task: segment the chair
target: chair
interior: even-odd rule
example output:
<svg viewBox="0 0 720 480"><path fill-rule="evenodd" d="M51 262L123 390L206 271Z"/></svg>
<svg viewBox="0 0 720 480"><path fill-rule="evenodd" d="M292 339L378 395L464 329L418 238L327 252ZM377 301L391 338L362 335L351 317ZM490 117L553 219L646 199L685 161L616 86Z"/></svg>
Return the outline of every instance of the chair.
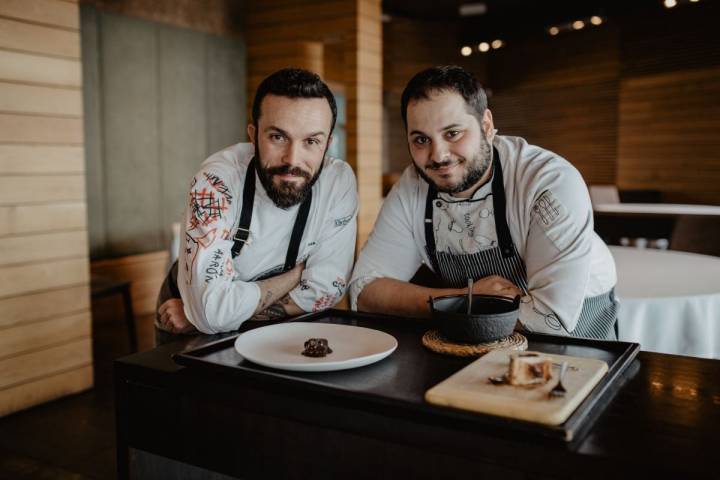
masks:
<svg viewBox="0 0 720 480"><path fill-rule="evenodd" d="M720 256L720 217L714 216L690 215L685 215L677 218L674 226L670 243L670 249L707 255Z"/></svg>
<svg viewBox="0 0 720 480"><path fill-rule="evenodd" d="M593 205L606 204L615 204L620 203L620 196L617 187L614 185L589 185L589 192L591 200Z"/></svg>
<svg viewBox="0 0 720 480"><path fill-rule="evenodd" d="M130 281L112 279L92 274L90 283L91 287L91 299L98 299L111 295L118 294L122 296L129 341L132 352L138 351L138 346L131 295L130 288Z"/></svg>

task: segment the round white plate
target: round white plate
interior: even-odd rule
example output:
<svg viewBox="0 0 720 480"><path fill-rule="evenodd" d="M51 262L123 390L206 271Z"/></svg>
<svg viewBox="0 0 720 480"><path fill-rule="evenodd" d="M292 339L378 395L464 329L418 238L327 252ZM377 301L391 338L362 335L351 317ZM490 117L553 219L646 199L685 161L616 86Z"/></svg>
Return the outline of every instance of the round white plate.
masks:
<svg viewBox="0 0 720 480"><path fill-rule="evenodd" d="M272 325L251 330L242 334L236 339L235 346L238 353L248 360L263 366L285 370L302 371L330 371L354 368L374 363L390 355L397 347L397 340L389 334L373 329L346 325L304 322L297 322ZM311 338L326 338L332 353L324 357L309 357L302 355L305 341Z"/></svg>

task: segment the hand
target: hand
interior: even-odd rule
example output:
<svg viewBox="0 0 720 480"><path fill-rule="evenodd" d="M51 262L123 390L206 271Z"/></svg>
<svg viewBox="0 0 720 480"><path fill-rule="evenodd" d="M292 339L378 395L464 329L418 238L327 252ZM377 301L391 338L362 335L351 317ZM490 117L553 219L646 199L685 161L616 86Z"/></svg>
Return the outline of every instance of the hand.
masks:
<svg viewBox="0 0 720 480"><path fill-rule="evenodd" d="M293 279L293 283L296 285L300 283L302 272L303 272L305 267L305 263L304 262L300 262L287 273L291 274Z"/></svg>
<svg viewBox="0 0 720 480"><path fill-rule="evenodd" d="M158 310L159 328L166 331L177 334L184 333L188 333L195 330L195 327L189 322L184 313L183 304L182 299L172 298L163 303Z"/></svg>
<svg viewBox="0 0 720 480"><path fill-rule="evenodd" d="M522 291L514 284L501 276L493 275L494 276L485 277L474 282L473 287L473 293L476 294L494 295L503 296L509 298L514 298L519 295L522 295Z"/></svg>

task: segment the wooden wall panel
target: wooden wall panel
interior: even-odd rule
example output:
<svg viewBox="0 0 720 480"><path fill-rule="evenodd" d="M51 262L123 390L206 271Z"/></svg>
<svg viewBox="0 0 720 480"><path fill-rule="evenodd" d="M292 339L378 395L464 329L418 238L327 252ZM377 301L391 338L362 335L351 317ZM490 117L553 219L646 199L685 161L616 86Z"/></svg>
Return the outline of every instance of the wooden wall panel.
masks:
<svg viewBox="0 0 720 480"><path fill-rule="evenodd" d="M4 389L54 374L88 366L92 364L91 338L86 337L81 339L45 349L12 357L0 359L0 395Z"/></svg>
<svg viewBox="0 0 720 480"><path fill-rule="evenodd" d="M42 176L38 175L28 176L15 175L17 176L0 176L0 205L10 205L30 203L74 201L85 199L84 175L54 175Z"/></svg>
<svg viewBox="0 0 720 480"><path fill-rule="evenodd" d="M85 179L78 15L78 4L59 0L3 0L0 4L0 416L92 386L91 315L89 305L89 278L86 222Z"/></svg>
<svg viewBox="0 0 720 480"><path fill-rule="evenodd" d="M0 238L0 266L67 258L84 256L88 253L87 235L85 229L79 231L59 232L7 237Z"/></svg>
<svg viewBox="0 0 720 480"><path fill-rule="evenodd" d="M28 352L42 350L48 347L65 343L76 339L89 337L91 332L91 315L89 311L67 316L56 315L49 319L4 329L0 338L0 362L5 358Z"/></svg>
<svg viewBox="0 0 720 480"><path fill-rule="evenodd" d="M87 258L66 259L21 265L6 266L0 269L0 298L16 296L31 293L66 287L73 287L89 283L89 275Z"/></svg>
<svg viewBox="0 0 720 480"><path fill-rule="evenodd" d="M25 408L65 396L81 392L88 389L88 385L93 385L93 369L91 365L86 366L44 377L4 389L0 395L0 416L6 415Z"/></svg>
<svg viewBox="0 0 720 480"><path fill-rule="evenodd" d="M0 82L0 111L39 114L71 116L82 116L82 95L80 91L75 89L56 88L30 85L24 85Z"/></svg>
<svg viewBox="0 0 720 480"><path fill-rule="evenodd" d="M720 162L717 155L720 150L720 101L720 66L688 72L675 72L642 76L624 79L621 85L619 158L618 185L625 189L661 189L666 200L682 203L697 203L720 204Z"/></svg>
<svg viewBox="0 0 720 480"><path fill-rule="evenodd" d="M85 171L84 152L83 148L78 146L56 146L20 145L0 145L0 174L35 174L64 173L81 174Z"/></svg>
<svg viewBox="0 0 720 480"><path fill-rule="evenodd" d="M8 17L38 23L45 24L54 27L64 27L68 29L77 30L79 27L78 10L77 6L71 3L54 0L3 0L0 4L0 16Z"/></svg>
<svg viewBox="0 0 720 480"><path fill-rule="evenodd" d="M0 48L9 49L19 51L44 54L54 56L76 59L80 59L80 41L79 32L43 26L4 18L0 18Z"/></svg>
<svg viewBox="0 0 720 480"><path fill-rule="evenodd" d="M619 75L619 37L617 28L604 27L556 37L533 39L517 45L510 45L492 55L489 66L490 70L489 85L493 93L490 102L495 124L500 134L521 136L531 143L556 152L576 166L588 184L614 184L616 176Z"/></svg>
<svg viewBox="0 0 720 480"><path fill-rule="evenodd" d="M382 42L381 9L380 0L304 0L300 2L288 2L283 0L263 1L248 2L246 13L246 30L248 46L249 101L253 97L255 85L270 71L285 66L299 66L315 70L344 91L347 102L347 160L357 175L360 207L358 218L358 247L362 245L373 226L381 200L382 144L382 74L383 68L381 48ZM320 44L337 63L326 67L324 53L312 54L313 42ZM291 49L268 49L267 44L284 44L300 45ZM316 58L317 65L307 65L310 58Z"/></svg>
<svg viewBox="0 0 720 480"><path fill-rule="evenodd" d="M0 206L0 237L7 235L19 235L52 231L85 229L87 227L86 206L85 201L74 201L74 202L31 205L22 205Z"/></svg>
<svg viewBox="0 0 720 480"><path fill-rule="evenodd" d="M0 50L0 78L10 81L37 84L55 85L69 87L80 87L82 83L80 62L76 60L49 57L5 50Z"/></svg>
<svg viewBox="0 0 720 480"><path fill-rule="evenodd" d="M0 329L12 326L43 320L50 320L70 314L84 314L90 309L89 289L88 284L79 286L45 291L38 293L0 299Z"/></svg>
<svg viewBox="0 0 720 480"><path fill-rule="evenodd" d="M52 144L62 144L81 145L83 141L83 124L81 118L52 117L18 114L6 114L0 113L0 143Z"/></svg>

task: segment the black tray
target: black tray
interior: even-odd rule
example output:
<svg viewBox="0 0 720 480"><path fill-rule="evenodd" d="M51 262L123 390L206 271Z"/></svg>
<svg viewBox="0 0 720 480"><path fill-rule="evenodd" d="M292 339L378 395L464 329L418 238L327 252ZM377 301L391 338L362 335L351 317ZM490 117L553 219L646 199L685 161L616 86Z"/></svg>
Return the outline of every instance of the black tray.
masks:
<svg viewBox="0 0 720 480"><path fill-rule="evenodd" d="M582 439L634 369L628 369L640 348L638 343L617 342L529 333L525 334L529 344L528 349L547 353L600 359L608 363L609 371L563 425L553 426L440 407L427 403L423 397L427 390L472 362L475 358L457 358L433 353L421 345L422 335L432 326L428 321L338 310L327 310L295 318L291 321L320 322L353 325L377 329L393 335L398 341L398 349L384 360L364 367L332 372L295 372L271 369L254 364L242 358L234 349L236 335L173 355L175 361L194 370L210 371L228 378L239 376L313 394L325 394L350 400L374 411L383 411L393 415L413 415L414 421L450 422L475 431L479 429L503 436L521 433L575 443ZM242 330L268 325L268 323L246 322Z"/></svg>

